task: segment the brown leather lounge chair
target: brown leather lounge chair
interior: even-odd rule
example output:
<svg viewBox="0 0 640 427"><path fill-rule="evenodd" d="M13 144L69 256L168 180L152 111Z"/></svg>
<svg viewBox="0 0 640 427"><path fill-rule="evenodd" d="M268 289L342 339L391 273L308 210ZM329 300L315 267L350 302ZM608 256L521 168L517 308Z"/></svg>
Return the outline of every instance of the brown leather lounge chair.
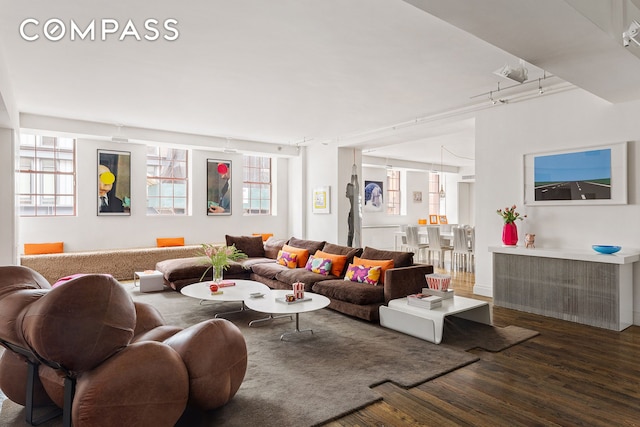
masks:
<svg viewBox="0 0 640 427"><path fill-rule="evenodd" d="M184 329L165 325L157 309L146 304L134 303L125 289L112 277L105 275L85 275L54 288L37 272L22 266L0 266L0 342L6 349L0 359L0 387L9 399L26 407L26 421L33 426L51 417L47 415L36 421L34 409L53 404L62 409L63 425L76 427L124 425L131 426L174 426L188 405L204 410L214 409L227 403L235 394L243 381L247 365L247 347L240 330L230 322L223 319L208 320Z"/></svg>

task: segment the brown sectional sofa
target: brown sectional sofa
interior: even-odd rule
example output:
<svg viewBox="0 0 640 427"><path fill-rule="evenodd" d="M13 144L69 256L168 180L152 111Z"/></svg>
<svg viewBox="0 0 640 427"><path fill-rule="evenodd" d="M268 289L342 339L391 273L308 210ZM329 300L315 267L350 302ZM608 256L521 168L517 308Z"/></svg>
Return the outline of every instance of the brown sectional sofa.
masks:
<svg viewBox="0 0 640 427"><path fill-rule="evenodd" d="M305 291L321 294L331 299L329 307L342 313L370 321L379 321L379 307L393 299L420 292L425 285L425 274L433 273L433 265L413 264L413 252L383 251L368 247L364 249L338 245L321 241L298 239L293 237L287 241L271 238L263 243L260 236L226 236L226 245L233 245L248 255L247 259L232 263L224 274L225 278L248 279L260 282L272 289L292 289L291 285L296 282L305 282ZM347 258L344 268L339 276L314 273L303 268L290 268L276 263L277 254L285 244L298 248L307 249L312 256L318 249L328 254L343 255ZM206 258L190 258L161 261L156 266L156 270L163 272L165 283L178 291L188 284L198 282L207 268ZM375 286L343 280L348 266L355 257L373 260L394 260L394 267L386 271L383 284Z"/></svg>

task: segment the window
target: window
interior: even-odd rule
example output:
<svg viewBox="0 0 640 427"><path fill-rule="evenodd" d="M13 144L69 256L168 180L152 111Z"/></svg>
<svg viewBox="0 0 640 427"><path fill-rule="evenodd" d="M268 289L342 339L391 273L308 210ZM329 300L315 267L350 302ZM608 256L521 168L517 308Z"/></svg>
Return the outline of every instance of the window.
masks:
<svg viewBox="0 0 640 427"><path fill-rule="evenodd" d="M271 215L272 185L272 181L271 177L272 173L271 162L271 158L267 157L249 156L243 156L243 209L246 214L267 215Z"/></svg>
<svg viewBox="0 0 640 427"><path fill-rule="evenodd" d="M429 173L429 214L434 215L446 215L445 203L444 202L445 199L440 197L440 187L441 175L437 173Z"/></svg>
<svg viewBox="0 0 640 427"><path fill-rule="evenodd" d="M147 215L187 215L188 189L188 150L151 146L147 146Z"/></svg>
<svg viewBox="0 0 640 427"><path fill-rule="evenodd" d="M392 215L399 215L400 213L401 196L400 185L400 171L389 169L387 169L387 214Z"/></svg>
<svg viewBox="0 0 640 427"><path fill-rule="evenodd" d="M75 139L71 138L22 134L20 141L20 155L18 175L18 191L20 211L20 216L74 216L76 212L75 202L76 198L75 179Z"/></svg>

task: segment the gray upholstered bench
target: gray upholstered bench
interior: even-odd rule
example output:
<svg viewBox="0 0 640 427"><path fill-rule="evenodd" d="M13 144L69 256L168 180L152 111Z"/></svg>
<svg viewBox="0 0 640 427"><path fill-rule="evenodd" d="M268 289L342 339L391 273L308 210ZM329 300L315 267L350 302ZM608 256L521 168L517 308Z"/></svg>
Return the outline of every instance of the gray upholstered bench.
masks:
<svg viewBox="0 0 640 427"><path fill-rule="evenodd" d="M79 273L97 273L110 274L118 280L133 280L133 275L135 271L153 270L158 262L169 259L192 257L201 249L201 245L188 245L190 246L156 247L127 249L81 252L76 252L36 255L22 255L19 263L40 273L51 283L56 282L59 278Z"/></svg>

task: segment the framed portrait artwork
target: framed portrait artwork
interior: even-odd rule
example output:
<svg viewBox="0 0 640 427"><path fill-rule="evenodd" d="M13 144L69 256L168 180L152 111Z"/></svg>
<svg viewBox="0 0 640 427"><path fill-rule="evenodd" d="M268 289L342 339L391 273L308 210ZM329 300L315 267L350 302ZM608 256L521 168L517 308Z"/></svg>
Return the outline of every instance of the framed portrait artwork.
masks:
<svg viewBox="0 0 640 427"><path fill-rule="evenodd" d="M223 160L207 159L207 216L232 215L232 204L231 169L232 163L228 160Z"/></svg>
<svg viewBox="0 0 640 427"><path fill-rule="evenodd" d="M313 213L330 213L330 186L324 186L313 189L313 202L312 209Z"/></svg>
<svg viewBox="0 0 640 427"><path fill-rule="evenodd" d="M127 216L131 214L131 171L130 167L131 163L131 156L130 152L103 150L99 149L97 153L97 188L98 192L97 203L97 214L100 216Z"/></svg>
<svg viewBox="0 0 640 427"><path fill-rule="evenodd" d="M421 203L422 201L422 192L420 191L414 191L413 194L413 199L414 203Z"/></svg>
<svg viewBox="0 0 640 427"><path fill-rule="evenodd" d="M384 208L383 191L383 181L365 181L365 186L364 190L365 196L364 211L371 212L382 212Z"/></svg>

